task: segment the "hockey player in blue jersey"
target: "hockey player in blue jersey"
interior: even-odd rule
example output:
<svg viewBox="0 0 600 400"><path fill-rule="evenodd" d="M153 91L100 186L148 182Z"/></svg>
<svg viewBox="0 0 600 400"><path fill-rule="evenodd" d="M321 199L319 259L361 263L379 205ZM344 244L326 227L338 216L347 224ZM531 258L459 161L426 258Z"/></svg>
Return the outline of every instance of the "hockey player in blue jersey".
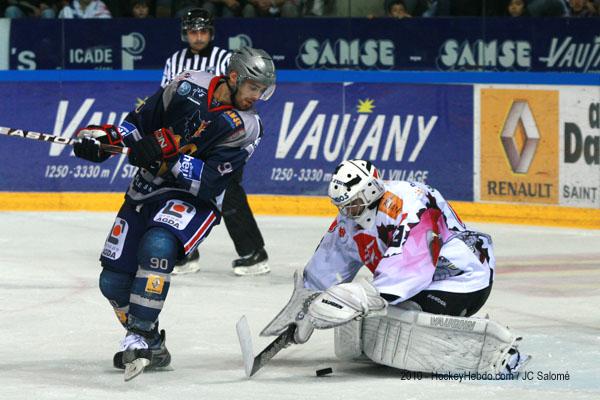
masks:
<svg viewBox="0 0 600 400"><path fill-rule="evenodd" d="M89 126L78 131L79 142L74 149L76 156L94 162L103 162L111 156L101 149L100 143L120 144L130 148L129 163L140 168L129 186L124 201L105 243L100 260L103 269L100 275L100 290L109 301L127 333L113 361L115 368L125 368L125 379L129 380L143 372L145 367L164 367L170 364L170 355L165 346L164 330L158 331L158 318L169 290L170 274L176 262L195 250L220 220L220 204L232 173L242 167L252 154L262 135L261 121L253 106L258 99L267 100L275 89L275 68L271 57L261 49L243 48L233 54L226 75L217 77L201 71L185 71L168 85L149 98L143 105L128 115L120 126Z"/></svg>

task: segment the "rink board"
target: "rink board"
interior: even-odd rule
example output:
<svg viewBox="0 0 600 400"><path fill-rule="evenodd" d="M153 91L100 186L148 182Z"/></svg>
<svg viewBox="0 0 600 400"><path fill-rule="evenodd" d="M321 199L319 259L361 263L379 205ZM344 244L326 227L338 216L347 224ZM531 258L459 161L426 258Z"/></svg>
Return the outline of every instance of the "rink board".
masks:
<svg viewBox="0 0 600 400"><path fill-rule="evenodd" d="M366 158L374 162L380 170L384 179L395 180L401 179L423 181L437 188L451 199L470 201L473 197L472 184L473 158L472 88L467 85L426 85L334 82L330 83L284 83L279 83L276 92L269 102L257 104L265 132L245 171L244 186L249 193L293 195L326 195L328 183L335 166L345 159ZM4 94L0 100L0 125L71 137L79 127L91 124L118 124L147 97L157 89L157 84L150 82L81 82L0 82L0 92ZM17 138L2 137L3 162L0 166L0 182L3 191L20 192L124 192L136 170L127 163L125 156L114 157L102 164L93 164L75 157L71 149L59 144L38 143Z"/></svg>
<svg viewBox="0 0 600 400"><path fill-rule="evenodd" d="M502 203L480 203L456 201L452 201L452 206L462 219L469 221L491 222L532 225L576 227L591 229L600 229L600 210L596 209L539 205L533 205ZM112 211L117 212L123 201L123 195L115 193L12 193L0 192L0 211ZM327 197L313 196L253 195L248 195L249 202L255 214L266 215L328 216L335 217L336 211Z"/></svg>
<svg viewBox="0 0 600 400"><path fill-rule="evenodd" d="M335 75L324 73L309 83L301 80L315 78L314 73L284 71L275 95L268 103L258 104L265 127L264 139L247 166L244 185L258 214L311 215L328 215L334 212L325 197L328 182L335 165L346 158L368 158L378 166L386 180L406 179L422 181L437 188L460 209L464 219L600 228L600 91L593 78L583 79L581 75L529 74L530 80L538 85L510 84L510 77L519 82L520 74L460 73L439 74L342 72ZM70 148L56 144L38 143L17 138L2 137L0 149L4 162L0 164L0 210L116 210L122 201L123 193L135 171L123 157L115 157L102 164L91 164L74 157ZM0 126L17 127L71 137L78 127L93 123L118 123L158 87L147 79L156 72L133 76L120 72L48 72L26 75L23 83L0 78L0 91L5 94L0 100ZM409 83L428 76L434 84ZM464 80L492 82L488 84L467 84ZM551 84L563 80L573 86Z"/></svg>

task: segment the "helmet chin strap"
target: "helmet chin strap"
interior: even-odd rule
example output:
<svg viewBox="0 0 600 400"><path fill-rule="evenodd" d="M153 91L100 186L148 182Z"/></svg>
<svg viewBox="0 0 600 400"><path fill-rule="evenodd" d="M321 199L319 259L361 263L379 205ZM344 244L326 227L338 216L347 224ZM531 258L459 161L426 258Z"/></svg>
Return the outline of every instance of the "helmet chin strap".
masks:
<svg viewBox="0 0 600 400"><path fill-rule="evenodd" d="M236 86L232 88L232 87L229 82L229 81L228 77L226 80L226 84L230 92L231 100L232 105L237 109L241 109L240 108L236 101L236 95L238 91L238 86L236 81Z"/></svg>

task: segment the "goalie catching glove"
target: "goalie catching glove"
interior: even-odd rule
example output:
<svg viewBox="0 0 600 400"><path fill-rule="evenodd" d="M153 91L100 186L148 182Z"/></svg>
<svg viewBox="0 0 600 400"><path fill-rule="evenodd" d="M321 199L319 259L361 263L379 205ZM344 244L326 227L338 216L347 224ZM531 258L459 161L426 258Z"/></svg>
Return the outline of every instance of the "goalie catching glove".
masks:
<svg viewBox="0 0 600 400"><path fill-rule="evenodd" d="M311 303L308 309L308 316L314 327L318 329L327 329L342 325L352 320L370 316L378 316L385 315L387 311L387 301L378 295L380 291L369 282L363 279L354 282L341 284L333 286L317 296Z"/></svg>
<svg viewBox="0 0 600 400"><path fill-rule="evenodd" d="M111 154L102 150L101 144L122 145L122 137L115 125L90 125L77 131L77 137L79 141L74 143L74 152L77 157L90 161L99 163L104 161L109 158Z"/></svg>
<svg viewBox="0 0 600 400"><path fill-rule="evenodd" d="M161 128L135 142L130 145L129 162L132 165L148 169L157 161L168 161L178 156L179 152L179 148L178 141L172 131L166 128Z"/></svg>

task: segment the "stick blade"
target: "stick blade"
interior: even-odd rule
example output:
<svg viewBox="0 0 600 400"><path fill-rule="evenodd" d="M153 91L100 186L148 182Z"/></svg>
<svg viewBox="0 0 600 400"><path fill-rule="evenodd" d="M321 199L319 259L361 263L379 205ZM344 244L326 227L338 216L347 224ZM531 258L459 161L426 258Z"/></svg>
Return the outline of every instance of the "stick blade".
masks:
<svg viewBox="0 0 600 400"><path fill-rule="evenodd" d="M254 362L253 347L251 333L249 325L246 317L242 316L236 325L236 329L241 348L244 365L245 373L247 378L250 378L252 375Z"/></svg>

